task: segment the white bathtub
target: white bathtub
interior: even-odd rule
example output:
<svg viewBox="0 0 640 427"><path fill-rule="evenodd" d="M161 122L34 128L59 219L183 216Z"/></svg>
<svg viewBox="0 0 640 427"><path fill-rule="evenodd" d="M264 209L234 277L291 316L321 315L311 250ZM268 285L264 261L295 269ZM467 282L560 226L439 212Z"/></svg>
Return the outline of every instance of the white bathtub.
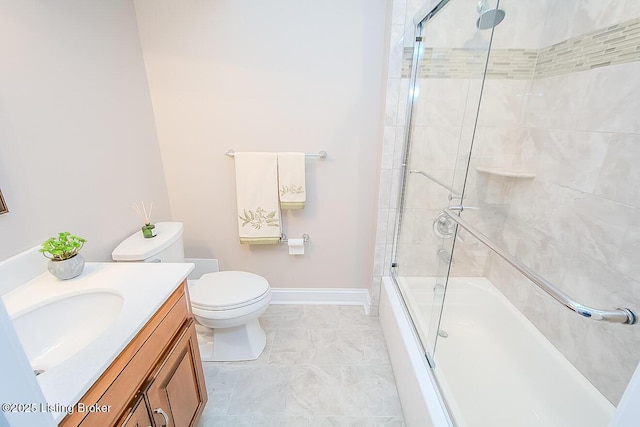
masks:
<svg viewBox="0 0 640 427"><path fill-rule="evenodd" d="M441 325L448 337L438 339L435 355L436 366L433 372L424 363L418 364L411 360L424 357L392 279L385 278L380 311L381 322L387 341L408 427L431 425L436 427L454 425L443 406L445 399L456 424L461 427L507 427L559 426L602 427L608 425L616 408L588 381L557 350L486 278L473 278L450 278ZM436 281L432 278L400 280L407 303L427 318L416 319L417 327L426 331L430 314L432 289ZM443 396L443 400L435 384L434 373ZM401 349L396 336L404 337Z"/></svg>

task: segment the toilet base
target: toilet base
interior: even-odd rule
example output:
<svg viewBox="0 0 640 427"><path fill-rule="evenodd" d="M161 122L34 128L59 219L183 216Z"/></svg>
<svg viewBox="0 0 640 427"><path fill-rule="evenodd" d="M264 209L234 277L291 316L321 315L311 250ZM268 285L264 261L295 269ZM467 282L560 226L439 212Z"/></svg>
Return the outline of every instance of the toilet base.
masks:
<svg viewBox="0 0 640 427"><path fill-rule="evenodd" d="M225 362L223 361L247 361L257 359L262 353L266 345L266 335L257 318L242 325L226 328L218 328L212 329L197 323L196 328L199 347L201 358L203 362L208 361Z"/></svg>

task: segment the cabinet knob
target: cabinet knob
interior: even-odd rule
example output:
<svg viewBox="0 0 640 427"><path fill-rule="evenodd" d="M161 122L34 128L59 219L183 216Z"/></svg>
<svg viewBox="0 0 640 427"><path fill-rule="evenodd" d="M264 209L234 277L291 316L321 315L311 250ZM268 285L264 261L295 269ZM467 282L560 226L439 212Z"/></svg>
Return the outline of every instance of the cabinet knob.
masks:
<svg viewBox="0 0 640 427"><path fill-rule="evenodd" d="M169 418L162 408L159 407L153 410L154 413L162 415L164 418L164 420L165 424L161 427L168 427L169 425Z"/></svg>

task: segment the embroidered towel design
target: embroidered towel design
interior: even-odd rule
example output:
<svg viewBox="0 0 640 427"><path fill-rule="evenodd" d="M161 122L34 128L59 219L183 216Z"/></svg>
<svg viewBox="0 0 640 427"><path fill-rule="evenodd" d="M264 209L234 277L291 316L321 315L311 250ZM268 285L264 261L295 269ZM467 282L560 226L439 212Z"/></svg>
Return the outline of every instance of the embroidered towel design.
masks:
<svg viewBox="0 0 640 427"><path fill-rule="evenodd" d="M303 209L306 201L305 172L305 153L287 152L289 153L278 153L278 176L280 203L281 209Z"/></svg>
<svg viewBox="0 0 640 427"><path fill-rule="evenodd" d="M246 226L248 223L252 227L257 230L261 229L262 226L278 227L280 226L278 220L276 216L276 211L274 211L267 213L263 208L259 207L254 212L250 210L248 211L245 209L240 217L243 220L242 227Z"/></svg>
<svg viewBox="0 0 640 427"><path fill-rule="evenodd" d="M277 155L273 153L252 153L248 152L240 153L236 152L235 157L237 203L239 236L241 244L273 244L279 242L281 234L280 211L278 200L278 190Z"/></svg>

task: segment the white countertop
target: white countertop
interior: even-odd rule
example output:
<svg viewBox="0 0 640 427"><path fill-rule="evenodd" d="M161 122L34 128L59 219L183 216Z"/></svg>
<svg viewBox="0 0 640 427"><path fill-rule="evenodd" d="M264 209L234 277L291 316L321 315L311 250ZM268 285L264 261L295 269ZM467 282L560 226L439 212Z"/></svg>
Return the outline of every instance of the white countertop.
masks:
<svg viewBox="0 0 640 427"><path fill-rule="evenodd" d="M192 263L132 263L87 263L82 274L74 279L62 281L57 279L47 272L40 275L4 295L2 298L9 314L13 318L24 312L45 304L51 301L91 291L107 291L117 293L123 297L123 306L118 316L106 330L87 346L71 357L41 374L37 378L45 398L50 405L70 406L76 403L99 377L194 268ZM55 422L65 417L67 412L52 412Z"/></svg>

